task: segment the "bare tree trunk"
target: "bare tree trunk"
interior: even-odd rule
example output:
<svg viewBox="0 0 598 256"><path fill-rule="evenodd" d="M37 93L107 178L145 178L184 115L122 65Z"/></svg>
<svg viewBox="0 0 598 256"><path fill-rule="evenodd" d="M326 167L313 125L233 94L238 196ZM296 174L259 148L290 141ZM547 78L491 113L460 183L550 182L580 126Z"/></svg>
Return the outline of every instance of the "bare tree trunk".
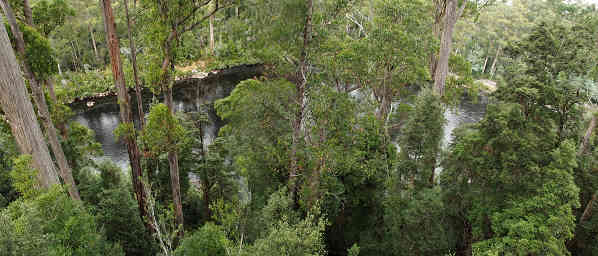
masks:
<svg viewBox="0 0 598 256"><path fill-rule="evenodd" d="M209 19L209 27L210 45L210 50L212 55L214 55L215 51L214 26L214 15L211 15Z"/></svg>
<svg viewBox="0 0 598 256"><path fill-rule="evenodd" d="M79 63L77 54L75 46L73 42L71 41L72 54L73 64L74 70L77 70L77 66L81 66Z"/></svg>
<svg viewBox="0 0 598 256"><path fill-rule="evenodd" d="M590 122L583 138L582 142L579 147L577 155L579 156L583 154L587 151L587 147L589 143L590 138L596 126L598 117L597 116L598 113L592 113L592 118Z"/></svg>
<svg viewBox="0 0 598 256"><path fill-rule="evenodd" d="M299 200L298 197L298 183L297 178L299 174L299 167L297 151L301 139L301 131L304 115L305 96L307 84L308 68L307 52L311 40L313 3L312 0L306 0L306 6L307 10L303 33L303 47L301 53L299 71L297 72L296 91L296 103L298 107L295 113L295 118L292 125L293 129L291 151L291 161L289 175L289 191L293 200L295 207L298 207Z"/></svg>
<svg viewBox="0 0 598 256"><path fill-rule="evenodd" d="M46 86L49 93L51 99L56 103L57 103L57 97L55 93L55 90L53 80L51 78L47 78L45 81Z"/></svg>
<svg viewBox="0 0 598 256"><path fill-rule="evenodd" d="M127 22L128 35L129 39L129 43L131 51L131 62L133 67L133 71L135 84L135 89L137 100L138 111L139 119L139 125L141 131L144 126L144 117L143 104L141 90L141 86L138 74L138 68L136 56L136 51L137 51L132 32L132 28L133 26L129 14L128 5L128 1L124 0L124 5Z"/></svg>
<svg viewBox="0 0 598 256"><path fill-rule="evenodd" d="M440 95L444 94L445 85L449 70L448 64L451 52L453 31L456 23L458 19L462 14L466 5L465 1L459 6L459 0L446 0L445 12L439 52L438 62L436 65L434 76L434 87L436 92Z"/></svg>
<svg viewBox="0 0 598 256"><path fill-rule="evenodd" d="M120 55L119 40L116 34L116 29L111 4L111 0L100 0L102 5L104 19L106 32L106 39L109 49L113 76L117 90L118 100L120 107L120 116L121 122L125 125L132 127L134 126L133 122L128 92L126 86L126 82L124 77ZM146 204L146 194L141 180L142 174L139 149L133 134L127 134L124 139L127 146L131 167L132 174L131 174L133 186L136 197L141 218L150 233L154 233L154 227L148 222L150 218L147 211Z"/></svg>
<svg viewBox="0 0 598 256"><path fill-rule="evenodd" d="M164 60L162 66L163 75L162 82L162 88L165 93L165 103L169 109L171 115L175 114L173 99L173 90L171 82L171 74L173 73L175 65L174 62L174 57L172 54L171 49L173 42L176 46L176 42L178 39L178 32L173 29L164 43ZM175 212L176 222L179 229L178 236L179 239L174 243L175 247L184 236L184 218L182 210L182 203L180 193L179 164L178 166L178 154L175 148L175 150L168 152L168 158L170 170L171 187L174 205L175 205Z"/></svg>
<svg viewBox="0 0 598 256"><path fill-rule="evenodd" d="M182 202L180 192L180 179L179 175L178 154L179 153L175 150L168 152L168 158L170 170L170 175L172 195L175 208L175 212L176 222L179 228L178 237L179 238L175 243L175 248L178 243L184 236L184 218L182 208ZM167 91L165 98L166 104L170 111L171 115L175 115L173 100L173 91L172 86L168 86Z"/></svg>
<svg viewBox="0 0 598 256"><path fill-rule="evenodd" d="M584 135L582 143L580 145L577 155L580 156L584 154L587 150L590 138L596 126L598 117L596 113L594 113L586 131L585 135ZM598 194L594 193L592 197L586 206L582 215L580 218L579 223L581 223L588 219L591 216L594 202L596 201Z"/></svg>
<svg viewBox="0 0 598 256"><path fill-rule="evenodd" d="M459 238L456 250L456 256L472 256L472 246L473 242L472 227L470 223L466 220L464 220L462 233Z"/></svg>
<svg viewBox="0 0 598 256"><path fill-rule="evenodd" d="M383 125L390 111L392 101L392 97L390 88L388 88L388 84L392 82L388 81L389 78L389 69L386 67L384 67L384 71L381 88L375 89L375 97L378 99L379 107L376 114L377 119L381 121ZM386 127L385 130L386 132Z"/></svg>
<svg viewBox="0 0 598 256"><path fill-rule="evenodd" d="M435 0L435 6L434 21L432 29L433 31L434 37L440 40L441 36L442 28L442 24L443 18L445 14L445 0ZM432 76L432 80L435 80L435 71L437 66L438 60L438 53L435 52L430 54L430 73ZM370 16L374 16L371 13Z"/></svg>
<svg viewBox="0 0 598 256"><path fill-rule="evenodd" d="M207 152L208 146L204 145L204 141L203 136L204 132L203 127L200 122L198 126L200 133L200 141L202 148L201 152L203 164L204 164L202 174L200 177L201 187L204 197L204 206L206 209L206 215L208 220L211 220L212 214L210 207L210 196L209 192L211 185L207 168ZM198 113L200 111L199 98L199 88L198 86L196 91L197 95L197 99L198 99L196 104Z"/></svg>
<svg viewBox="0 0 598 256"><path fill-rule="evenodd" d="M39 116L43 123L53 152L59 167L60 175L64 182L68 187L68 192L72 199L76 200L80 200L80 196L72 175L72 171L69 165L58 138L57 133L50 115L43 91L35 75L25 60L25 43L21 32L19 29L11 7L3 0L2 1L2 6L15 37L18 51L23 58L22 65L25 72L24 72L28 77L34 100L38 110Z"/></svg>
<svg viewBox="0 0 598 256"><path fill-rule="evenodd" d="M57 95L56 97L55 91L54 80L53 82L52 78L47 78L45 82L48 91L51 99L55 104L58 104ZM63 138L67 138L68 134L67 124L61 122L57 124L57 127L61 134Z"/></svg>
<svg viewBox="0 0 598 256"><path fill-rule="evenodd" d="M493 61L490 72L491 76L489 77L492 79L494 75L495 74L497 61L499 57L501 50L501 49L499 46L498 48Z"/></svg>
<svg viewBox="0 0 598 256"><path fill-rule="evenodd" d="M40 184L43 188L48 188L53 185L60 184L54 164L52 160L32 106L25 84L14 53L6 31L4 26L0 26L0 92L0 103L11 127L12 134L16 140L19 151L23 154L28 154L32 156L33 162L33 166L38 172L37 176ZM0 0L3 8L6 4L4 0Z"/></svg>
<svg viewBox="0 0 598 256"><path fill-rule="evenodd" d="M30 7L29 0L23 0L23 10L25 18L27 25L32 26L34 25L33 18L32 10Z"/></svg>
<svg viewBox="0 0 598 256"><path fill-rule="evenodd" d="M485 74L486 72L486 68L489 57L487 56L486 55L485 60L483 65L482 74Z"/></svg>
<svg viewBox="0 0 598 256"><path fill-rule="evenodd" d="M92 42L93 49L94 51L94 55L96 60L99 66L101 64L101 60L98 53L97 49L97 45L93 31L93 30L90 24L88 22L88 31L89 31Z"/></svg>
<svg viewBox="0 0 598 256"><path fill-rule="evenodd" d="M180 229L180 238L182 239L183 235L184 221L182 209L182 204L180 192L180 179L179 174L178 155L176 151L168 152L168 158L170 170L171 184L172 191L174 204L175 208L176 221Z"/></svg>

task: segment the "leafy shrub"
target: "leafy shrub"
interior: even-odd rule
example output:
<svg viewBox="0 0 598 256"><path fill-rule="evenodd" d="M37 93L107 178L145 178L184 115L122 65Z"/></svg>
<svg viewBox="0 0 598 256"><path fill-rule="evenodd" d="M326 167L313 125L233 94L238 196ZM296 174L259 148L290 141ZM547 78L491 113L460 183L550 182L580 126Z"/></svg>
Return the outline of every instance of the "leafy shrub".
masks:
<svg viewBox="0 0 598 256"><path fill-rule="evenodd" d="M80 202L71 200L62 189L55 187L48 191L30 199L20 200L14 202L0 213L0 220L2 232L0 232L0 251L4 255L59 255L64 256L75 255L96 256L105 255L124 255L122 249L106 240L102 231L96 221L96 217L90 214Z"/></svg>
<svg viewBox="0 0 598 256"><path fill-rule="evenodd" d="M175 256L223 256L227 255L226 249L230 242L228 240L223 230L218 226L210 222L202 227L185 238L175 252Z"/></svg>

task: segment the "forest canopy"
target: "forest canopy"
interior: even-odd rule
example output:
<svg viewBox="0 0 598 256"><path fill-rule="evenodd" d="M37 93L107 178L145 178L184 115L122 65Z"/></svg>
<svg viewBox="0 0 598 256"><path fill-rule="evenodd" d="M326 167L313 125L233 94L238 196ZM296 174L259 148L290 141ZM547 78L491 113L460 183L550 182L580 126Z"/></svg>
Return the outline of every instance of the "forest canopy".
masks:
<svg viewBox="0 0 598 256"><path fill-rule="evenodd" d="M302 256L387 256L414 255L447 256L510 255L598 255L598 141L595 130L598 118L598 10L593 2L554 0L17 0L0 0L0 189L0 255L254 256L271 255Z"/></svg>

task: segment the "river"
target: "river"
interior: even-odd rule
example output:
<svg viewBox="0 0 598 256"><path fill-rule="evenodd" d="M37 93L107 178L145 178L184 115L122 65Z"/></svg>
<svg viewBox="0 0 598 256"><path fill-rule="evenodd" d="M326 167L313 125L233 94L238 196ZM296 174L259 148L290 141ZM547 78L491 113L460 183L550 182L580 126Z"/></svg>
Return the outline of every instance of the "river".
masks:
<svg viewBox="0 0 598 256"><path fill-rule="evenodd" d="M252 77L251 72L244 74L232 73L228 75L225 74L210 80L201 79L191 80L186 84L177 86L174 93L174 101L176 110L185 112L194 111L201 107L207 107L210 121L204 128L204 139L208 142L214 139L220 127L224 124L216 114L211 103L228 95L239 81ZM123 143L117 141L113 133L119 122L118 104L113 100L95 106L79 113L72 119L89 128L95 132L95 138L102 146L104 153L102 158L111 160L125 170L129 168L127 151ZM476 102L465 99L456 107L449 108L445 113L446 123L444 130L443 147L448 146L452 140L452 131L460 125L479 121L485 113L487 101L485 96ZM144 110L148 110L152 97L149 93L144 95Z"/></svg>

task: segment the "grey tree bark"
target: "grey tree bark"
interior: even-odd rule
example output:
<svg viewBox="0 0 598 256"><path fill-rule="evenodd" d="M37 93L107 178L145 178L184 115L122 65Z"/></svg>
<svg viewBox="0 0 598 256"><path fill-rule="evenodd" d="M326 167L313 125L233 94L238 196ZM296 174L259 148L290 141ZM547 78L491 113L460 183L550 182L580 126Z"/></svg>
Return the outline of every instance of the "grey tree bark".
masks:
<svg viewBox="0 0 598 256"><path fill-rule="evenodd" d="M501 50L501 49L499 46L498 48L495 55L491 68L490 73L490 78L492 79L494 75L495 74L497 61L499 57Z"/></svg>
<svg viewBox="0 0 598 256"><path fill-rule="evenodd" d="M483 65L482 74L485 74L486 72L486 68L489 57L487 56L486 55L485 60Z"/></svg>
<svg viewBox="0 0 598 256"><path fill-rule="evenodd" d="M98 54L97 47L97 45L93 31L90 24L88 24L88 28L90 35L90 36L92 40L92 44L94 52L94 55L96 60L98 64L101 64L100 58Z"/></svg>
<svg viewBox="0 0 598 256"><path fill-rule="evenodd" d="M23 10L25 18L25 22L26 21L28 25L33 26L34 22L33 23L33 18L32 9L31 9L29 4L29 0L23 0Z"/></svg>
<svg viewBox="0 0 598 256"><path fill-rule="evenodd" d="M460 5L458 0L445 0L443 25L442 28L438 61L435 67L434 80L434 86L435 90L439 95L443 95L449 70L448 64L451 52L453 31L459 17L462 15L466 5L466 1L462 1Z"/></svg>
<svg viewBox="0 0 598 256"><path fill-rule="evenodd" d="M3 9L16 40L17 49L23 60L22 65L26 75L27 75L32 92L34 101L38 109L38 115L44 125L49 142L59 167L61 177L63 181L67 186L68 192L72 199L76 200L80 200L79 192L73 178L71 169L58 138L57 132L50 115L43 91L39 83L37 78L25 60L25 44L22 33L18 27L11 6L4 0L0 0Z"/></svg>
<svg viewBox="0 0 598 256"><path fill-rule="evenodd" d="M215 51L214 26L214 15L211 15L209 19L209 25L210 49L212 55L214 55Z"/></svg>
<svg viewBox="0 0 598 256"><path fill-rule="evenodd" d="M10 125L12 133L17 143L19 150L22 154L28 154L32 156L33 162L33 166L38 172L38 180L41 186L46 188L59 183L56 169L52 160L34 111L26 89L25 82L22 76L16 57L9 40L5 26L0 26L0 105L5 113Z"/></svg>

